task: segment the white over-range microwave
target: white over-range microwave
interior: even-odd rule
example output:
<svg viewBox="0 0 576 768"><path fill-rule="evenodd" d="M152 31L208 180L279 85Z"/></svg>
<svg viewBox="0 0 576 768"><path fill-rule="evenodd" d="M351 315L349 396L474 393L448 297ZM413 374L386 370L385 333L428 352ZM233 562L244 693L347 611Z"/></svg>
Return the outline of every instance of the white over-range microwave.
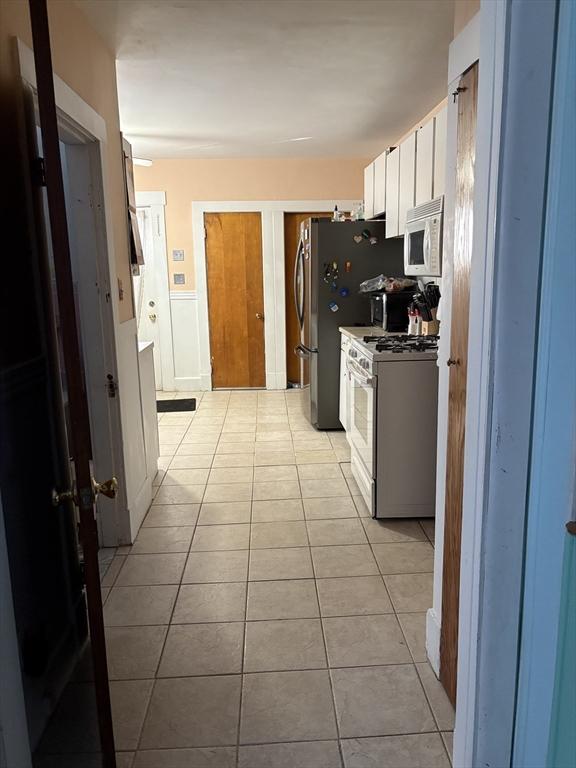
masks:
<svg viewBox="0 0 576 768"><path fill-rule="evenodd" d="M442 257L443 222L443 195L431 201L422 204L408 211L405 229L404 248L404 271L406 275L415 275L441 277Z"/></svg>

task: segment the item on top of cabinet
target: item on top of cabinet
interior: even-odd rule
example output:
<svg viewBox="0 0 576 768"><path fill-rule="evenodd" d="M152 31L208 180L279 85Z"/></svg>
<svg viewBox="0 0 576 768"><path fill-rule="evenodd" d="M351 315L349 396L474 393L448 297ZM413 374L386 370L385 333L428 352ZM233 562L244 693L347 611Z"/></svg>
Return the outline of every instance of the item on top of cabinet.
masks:
<svg viewBox="0 0 576 768"><path fill-rule="evenodd" d="M362 201L352 207L351 216L351 221L359 221L364 220L364 205Z"/></svg>
<svg viewBox="0 0 576 768"><path fill-rule="evenodd" d="M334 209L331 221L334 222L341 222L345 221L345 214L340 212L337 205L334 208Z"/></svg>

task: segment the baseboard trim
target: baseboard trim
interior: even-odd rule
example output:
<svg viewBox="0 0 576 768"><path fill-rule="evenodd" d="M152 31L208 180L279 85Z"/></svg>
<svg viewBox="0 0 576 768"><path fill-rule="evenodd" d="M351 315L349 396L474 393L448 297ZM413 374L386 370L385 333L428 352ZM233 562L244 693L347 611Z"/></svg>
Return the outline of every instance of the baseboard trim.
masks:
<svg viewBox="0 0 576 768"><path fill-rule="evenodd" d="M440 645L441 623L439 617L434 609L430 608L427 612L426 619L426 650L431 665L438 677L440 673Z"/></svg>
<svg viewBox="0 0 576 768"><path fill-rule="evenodd" d="M131 540L128 542L119 542L120 545L132 544L150 507L152 500L152 478L147 477L136 497L133 505L130 511L130 521L131 527L130 536Z"/></svg>
<svg viewBox="0 0 576 768"><path fill-rule="evenodd" d="M202 378L198 375L193 377L174 377L174 390L178 392L185 391L199 391L204 389L202 386Z"/></svg>

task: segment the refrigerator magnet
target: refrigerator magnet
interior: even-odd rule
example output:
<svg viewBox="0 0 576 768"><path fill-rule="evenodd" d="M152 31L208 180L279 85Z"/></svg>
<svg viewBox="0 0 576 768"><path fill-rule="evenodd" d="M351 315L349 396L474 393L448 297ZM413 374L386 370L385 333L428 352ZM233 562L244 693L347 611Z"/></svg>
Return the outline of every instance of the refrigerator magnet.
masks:
<svg viewBox="0 0 576 768"><path fill-rule="evenodd" d="M337 312L339 309L339 307L337 303L333 301L329 303L329 308L330 308L332 312Z"/></svg>
<svg viewBox="0 0 576 768"><path fill-rule="evenodd" d="M349 289L346 287L342 287L339 292L339 293L341 297L345 297L349 296Z"/></svg>

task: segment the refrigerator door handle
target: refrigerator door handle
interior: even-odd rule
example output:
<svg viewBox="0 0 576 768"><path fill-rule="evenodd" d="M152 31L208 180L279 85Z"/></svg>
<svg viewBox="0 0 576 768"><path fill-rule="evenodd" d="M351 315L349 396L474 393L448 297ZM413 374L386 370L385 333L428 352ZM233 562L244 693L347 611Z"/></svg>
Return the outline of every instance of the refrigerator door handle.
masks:
<svg viewBox="0 0 576 768"><path fill-rule="evenodd" d="M304 290L300 283L304 280L303 259L304 244L302 239L300 238L297 251L294 274L294 296L296 312L300 329L302 330L303 326L304 306L303 308L304 294ZM301 288L301 297L299 294Z"/></svg>
<svg viewBox="0 0 576 768"><path fill-rule="evenodd" d="M317 354L319 350L315 349L311 349L302 344L298 344L294 349L295 354L301 359L305 359L309 358L311 354Z"/></svg>

